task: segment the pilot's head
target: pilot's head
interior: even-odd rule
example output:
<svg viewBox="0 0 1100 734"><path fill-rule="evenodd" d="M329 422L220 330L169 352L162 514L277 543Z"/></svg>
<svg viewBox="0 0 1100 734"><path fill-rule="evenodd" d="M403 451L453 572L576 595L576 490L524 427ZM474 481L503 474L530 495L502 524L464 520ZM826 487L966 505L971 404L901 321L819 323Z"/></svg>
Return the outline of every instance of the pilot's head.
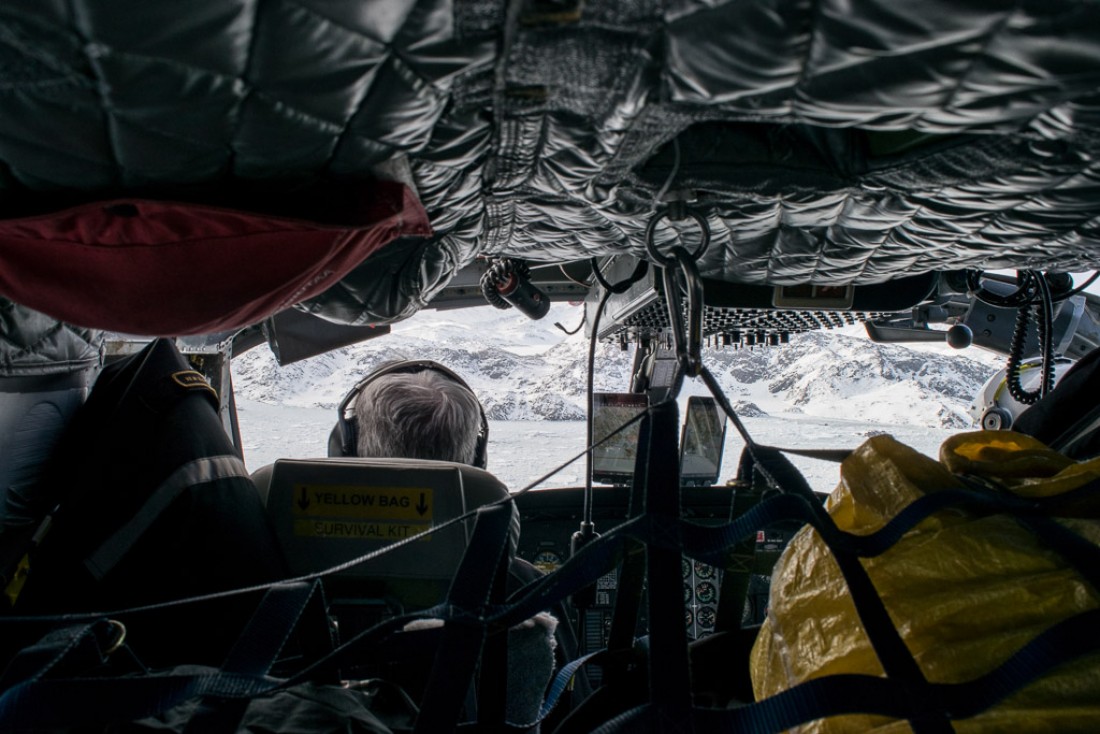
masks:
<svg viewBox="0 0 1100 734"><path fill-rule="evenodd" d="M354 407L356 427L356 453L359 457L436 459L476 465L484 465L483 444L479 439L484 429L482 409L475 395L459 378L450 376L450 371L421 363L410 363L410 369L391 369L390 365L385 366L360 389Z"/></svg>

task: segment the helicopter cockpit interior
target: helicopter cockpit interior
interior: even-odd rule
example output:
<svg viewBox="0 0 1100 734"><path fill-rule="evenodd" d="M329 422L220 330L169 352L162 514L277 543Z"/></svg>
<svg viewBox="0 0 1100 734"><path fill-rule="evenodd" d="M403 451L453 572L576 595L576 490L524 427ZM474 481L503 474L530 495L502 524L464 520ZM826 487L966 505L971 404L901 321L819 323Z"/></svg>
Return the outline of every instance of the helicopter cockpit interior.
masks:
<svg viewBox="0 0 1100 734"><path fill-rule="evenodd" d="M0 12L0 730L118 732L754 731L1094 731L1100 712L1100 554L1097 374L1100 300L1091 290L1100 260L1100 4L1070 0L1019 3L760 0L149 0L6 0ZM417 312L488 304L539 319L560 301L583 302L588 355L582 486L506 487L481 465L331 455L246 469L230 363L251 350L270 349L281 369L349 345L378 343ZM799 334L856 325L877 343L934 342L1001 353L1005 370L975 403L980 430L952 435L933 458L884 435L826 450L756 441L713 373L704 348L785 350ZM593 388L598 343L634 352L628 378L612 391ZM838 465L829 496L810 486L787 456L796 451ZM724 436L736 434L746 448L723 464ZM679 400L686 378L707 392Z"/></svg>

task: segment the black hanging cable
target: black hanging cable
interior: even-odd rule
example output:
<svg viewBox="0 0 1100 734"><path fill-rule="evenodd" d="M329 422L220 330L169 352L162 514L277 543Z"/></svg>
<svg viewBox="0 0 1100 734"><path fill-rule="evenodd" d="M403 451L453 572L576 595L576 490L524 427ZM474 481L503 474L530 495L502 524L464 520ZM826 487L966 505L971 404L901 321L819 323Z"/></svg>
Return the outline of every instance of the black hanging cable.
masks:
<svg viewBox="0 0 1100 734"><path fill-rule="evenodd" d="M585 281L579 280L570 275L565 268L565 265L558 265L557 267L564 278L576 285L587 288L591 285Z"/></svg>
<svg viewBox="0 0 1100 734"><path fill-rule="evenodd" d="M633 285L643 278L648 270L649 262L645 260L639 260L633 272L624 280L613 284L608 281L599 270L599 261L594 257L589 260L589 262L593 275L599 284L604 290L614 294L620 294L624 293Z"/></svg>
<svg viewBox="0 0 1100 734"><path fill-rule="evenodd" d="M593 317L588 353L587 366L586 397L586 442L590 447L594 442L594 423L593 419L594 403L594 361L600 323L603 311L613 291L607 287L601 296ZM583 496L583 506L581 532L585 533L586 527L590 533L593 526L592 520L593 508L593 489L592 474L593 454L590 450L586 455L585 489Z"/></svg>
<svg viewBox="0 0 1100 734"><path fill-rule="evenodd" d="M648 263L641 261L630 276L618 283L612 284L607 282L599 271L597 262L595 258L590 261L594 275L604 288L593 316L589 343L586 390L586 434L588 447L594 445L594 362L601 318L607 303L612 295L625 292L628 288L643 277L648 270ZM585 453L586 462L585 481L583 497L582 518L578 531L571 536L570 555L574 556L583 548L598 537L593 520L593 453L590 447ZM583 642L587 638L585 612L595 601L595 587L585 587L572 596L572 605L581 612L577 617L579 639Z"/></svg>
<svg viewBox="0 0 1100 734"><path fill-rule="evenodd" d="M559 322L555 322L553 325L565 334L571 336L579 332L586 322L586 316L583 316L580 322L572 331Z"/></svg>
<svg viewBox="0 0 1100 734"><path fill-rule="evenodd" d="M645 276L648 271L649 262L640 260L631 275L619 282L614 284L607 281L600 271L597 259L592 257L590 264L594 276L604 290L593 316L588 355L586 392L587 442L589 446L593 446L594 372L595 352L601 318L607 302L612 294L622 294ZM592 525L592 451L586 454L585 492L583 498L582 531Z"/></svg>

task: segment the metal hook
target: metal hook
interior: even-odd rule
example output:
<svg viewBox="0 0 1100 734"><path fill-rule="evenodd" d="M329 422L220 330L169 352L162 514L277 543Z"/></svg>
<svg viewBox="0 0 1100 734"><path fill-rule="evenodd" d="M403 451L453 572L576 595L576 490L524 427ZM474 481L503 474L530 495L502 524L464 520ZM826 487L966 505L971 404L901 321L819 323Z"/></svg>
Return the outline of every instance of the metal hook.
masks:
<svg viewBox="0 0 1100 734"><path fill-rule="evenodd" d="M686 375L693 377L699 376L703 366L701 353L703 332L703 286L694 257L682 247L676 246L670 250L669 262L679 266L675 268L670 264L663 265L662 273L670 324L672 329L677 357ZM681 289L678 275L682 276L688 299L688 320L686 334L684 329Z"/></svg>

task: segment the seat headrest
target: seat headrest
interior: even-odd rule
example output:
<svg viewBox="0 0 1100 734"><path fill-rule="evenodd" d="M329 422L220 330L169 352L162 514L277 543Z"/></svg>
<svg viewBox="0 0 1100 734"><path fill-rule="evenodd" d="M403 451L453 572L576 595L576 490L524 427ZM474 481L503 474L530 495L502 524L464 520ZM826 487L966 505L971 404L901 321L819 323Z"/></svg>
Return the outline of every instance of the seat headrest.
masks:
<svg viewBox="0 0 1100 734"><path fill-rule="evenodd" d="M506 486L488 472L465 464L419 459L378 459L333 457L313 459L282 459L253 473L293 575L324 570L382 548L463 515L480 506L510 497ZM453 576L473 526L473 518L341 573L347 576L445 579ZM514 549L519 533L518 514L515 510L511 540Z"/></svg>

